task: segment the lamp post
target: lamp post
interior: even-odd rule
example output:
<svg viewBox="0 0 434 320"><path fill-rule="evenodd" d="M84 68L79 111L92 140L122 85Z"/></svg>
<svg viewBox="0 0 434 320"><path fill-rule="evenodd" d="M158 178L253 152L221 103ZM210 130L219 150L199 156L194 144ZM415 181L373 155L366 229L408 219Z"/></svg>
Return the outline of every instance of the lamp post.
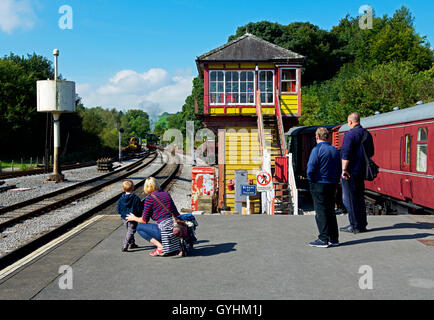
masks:
<svg viewBox="0 0 434 320"><path fill-rule="evenodd" d="M124 131L123 127L122 129L121 127L119 130L119 162L121 162L122 153L121 144L122 139L122 135Z"/></svg>

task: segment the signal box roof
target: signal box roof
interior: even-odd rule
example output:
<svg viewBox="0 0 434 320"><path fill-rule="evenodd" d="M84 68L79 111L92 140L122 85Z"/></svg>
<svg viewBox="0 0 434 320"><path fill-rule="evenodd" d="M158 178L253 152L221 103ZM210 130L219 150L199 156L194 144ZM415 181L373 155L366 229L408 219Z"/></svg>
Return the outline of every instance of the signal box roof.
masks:
<svg viewBox="0 0 434 320"><path fill-rule="evenodd" d="M196 61L200 75L203 74L203 63L214 63L218 62L222 63L227 62L270 62L286 64L290 63L301 64L304 62L305 57L299 54L276 45L262 39L250 33L247 33L242 36L202 55L197 58Z"/></svg>
<svg viewBox="0 0 434 320"><path fill-rule="evenodd" d="M424 104L389 112L368 117L362 118L360 122L363 128L370 128L384 126L393 124L410 122L434 118L434 102ZM349 131L349 127L347 123L340 128L339 132L344 132Z"/></svg>

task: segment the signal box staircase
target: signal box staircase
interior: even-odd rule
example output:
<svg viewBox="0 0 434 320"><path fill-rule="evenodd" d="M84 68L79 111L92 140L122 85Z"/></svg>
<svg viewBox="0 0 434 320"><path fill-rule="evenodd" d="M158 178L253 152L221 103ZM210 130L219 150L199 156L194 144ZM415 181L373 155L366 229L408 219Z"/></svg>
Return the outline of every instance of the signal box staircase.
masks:
<svg viewBox="0 0 434 320"><path fill-rule="evenodd" d="M271 205L271 209L269 214L293 214L294 210L290 185L288 175L288 157L285 156L288 152L284 135L284 130L280 108L279 93L276 91L277 104L274 116L269 116L262 115L262 108L260 102L260 93L258 90L257 98L258 134L262 159L264 160L264 149L266 149L270 155L271 163L271 173L273 177L273 182L274 196ZM267 165L263 161L263 170Z"/></svg>

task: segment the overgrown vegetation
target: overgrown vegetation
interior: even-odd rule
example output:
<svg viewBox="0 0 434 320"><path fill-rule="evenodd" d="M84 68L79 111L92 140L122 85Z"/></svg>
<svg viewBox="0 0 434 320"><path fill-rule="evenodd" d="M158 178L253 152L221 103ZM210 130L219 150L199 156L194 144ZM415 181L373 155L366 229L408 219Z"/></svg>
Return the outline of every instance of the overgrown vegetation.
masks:
<svg viewBox="0 0 434 320"><path fill-rule="evenodd" d="M359 26L359 17L352 17L348 15L329 31L323 30L307 22L296 22L286 26L265 21L247 24L238 28L236 34L229 37L228 42L244 34L246 30L272 43L306 56L306 62L303 68L302 83L302 115L300 125L313 125L343 123L350 112L357 111L363 116L373 115L375 111L388 112L397 106L403 108L414 106L417 101L429 102L434 100L434 83L433 52L425 37L419 35L414 29L414 18L407 8L403 7L391 16L373 17L373 29L362 30Z"/></svg>

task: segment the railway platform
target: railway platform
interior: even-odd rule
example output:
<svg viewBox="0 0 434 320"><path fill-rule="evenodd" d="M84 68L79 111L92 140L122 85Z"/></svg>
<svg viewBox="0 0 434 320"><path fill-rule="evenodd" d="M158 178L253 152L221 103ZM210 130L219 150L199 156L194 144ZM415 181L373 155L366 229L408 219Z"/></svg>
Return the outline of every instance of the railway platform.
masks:
<svg viewBox="0 0 434 320"><path fill-rule="evenodd" d="M121 253L121 245L125 232L119 217L114 215L98 215L32 254L16 265L0 271L0 299L68 300L72 299L171 300L272 300L317 299L345 300L354 299L434 299L434 216L368 216L369 232L357 234L340 233L341 246L328 248L311 248L306 243L315 239L317 234L314 216L269 216L261 215L245 216L205 215L197 216L199 226L197 230L198 241L189 257L151 257L148 253L154 248L137 234L136 241L140 248ZM347 216L338 216L339 227L347 224Z"/></svg>

